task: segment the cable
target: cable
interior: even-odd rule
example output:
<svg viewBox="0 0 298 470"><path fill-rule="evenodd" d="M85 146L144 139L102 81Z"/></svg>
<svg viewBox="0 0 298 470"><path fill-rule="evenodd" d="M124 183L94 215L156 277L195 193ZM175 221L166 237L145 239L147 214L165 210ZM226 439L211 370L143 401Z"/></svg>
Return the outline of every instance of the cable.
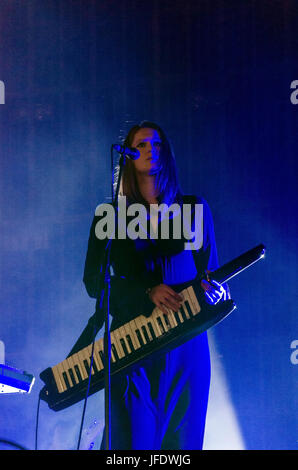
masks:
<svg viewBox="0 0 298 470"><path fill-rule="evenodd" d="M40 401L41 401L40 392L39 395L37 409L36 418L35 435L35 450L38 450L38 433L39 417Z"/></svg>
<svg viewBox="0 0 298 470"><path fill-rule="evenodd" d="M5 439L0 438L0 443L3 443L11 446L16 448L20 450L28 450L28 449L21 445L13 441Z"/></svg>
<svg viewBox="0 0 298 470"><path fill-rule="evenodd" d="M90 367L88 379L88 384L85 398L84 403L83 411L81 419L80 429L78 441L77 446L77 450L79 450L80 446L82 433L86 410L90 387L92 372L93 365L94 351L95 338L97 333L95 323L95 317L94 319L94 330L92 346L92 350L90 358L91 362L90 363ZM111 195L112 203L114 203L114 167L113 150L113 146L111 146L111 170L112 174L111 187ZM120 179L121 174L118 175L116 194L118 194L119 191ZM109 428L110 427L106 425L106 427L108 427Z"/></svg>
<svg viewBox="0 0 298 470"><path fill-rule="evenodd" d="M114 201L114 167L113 146L111 146L111 176L112 174L111 183L111 198L112 204Z"/></svg>
<svg viewBox="0 0 298 470"><path fill-rule="evenodd" d="M91 360L89 374L88 380L88 384L85 398L83 411L81 421L79 437L77 446L77 450L79 450L84 421L86 408L87 404L87 401L89 394L90 385L92 372L93 364L94 349L95 339L96 334L95 333L92 345L92 350L90 358ZM39 415L41 398L39 393L36 417L35 436L35 450L38 450L38 437Z"/></svg>
<svg viewBox="0 0 298 470"><path fill-rule="evenodd" d="M97 333L95 323L95 315L94 320L94 330L92 346L92 350L90 358L90 367L88 377L88 384L84 401L84 405L81 420L79 435L77 446L77 450L79 450L80 446L85 416L86 409L87 405L87 401L89 396L90 385L91 381L93 364L94 356L94 348L96 335ZM36 419L35 440L35 450L39 449L38 448L38 431L39 417L40 401L41 399L39 394ZM114 176L113 169L114 165L113 154L113 145L111 148L111 164L112 178L111 191L111 195L112 203L114 197L113 193L114 187ZM117 183L118 189L119 187L119 180Z"/></svg>
<svg viewBox="0 0 298 470"><path fill-rule="evenodd" d="M88 384L85 397L83 411L81 421L79 436L77 446L77 450L79 450L80 446L82 433L86 410L90 387L92 373L93 363L94 353L94 349L96 333L96 328L94 324L94 332L93 336L92 349L90 359L90 366L88 380ZM94 318L94 322L95 324L95 320Z"/></svg>

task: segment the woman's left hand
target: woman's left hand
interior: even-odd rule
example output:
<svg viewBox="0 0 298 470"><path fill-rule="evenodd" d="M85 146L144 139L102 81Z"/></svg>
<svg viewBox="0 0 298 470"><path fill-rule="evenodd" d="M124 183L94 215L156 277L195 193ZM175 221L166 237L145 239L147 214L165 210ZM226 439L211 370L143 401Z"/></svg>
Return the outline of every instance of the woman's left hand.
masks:
<svg viewBox="0 0 298 470"><path fill-rule="evenodd" d="M221 301L226 300L227 300L228 296L228 295L226 291L223 286L216 281L214 280L208 281L203 279L201 282L201 286L204 291L206 302L212 305L216 304Z"/></svg>

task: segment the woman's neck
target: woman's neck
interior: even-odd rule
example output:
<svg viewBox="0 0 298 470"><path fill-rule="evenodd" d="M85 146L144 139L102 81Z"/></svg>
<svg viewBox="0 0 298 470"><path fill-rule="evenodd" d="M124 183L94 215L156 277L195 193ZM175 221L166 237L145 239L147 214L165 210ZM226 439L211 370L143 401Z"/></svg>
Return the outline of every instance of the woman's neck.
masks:
<svg viewBox="0 0 298 470"><path fill-rule="evenodd" d="M139 190L143 198L150 204L158 204L158 198L157 200L158 194L157 189L155 185L155 176L153 175L141 174L136 174L137 178Z"/></svg>

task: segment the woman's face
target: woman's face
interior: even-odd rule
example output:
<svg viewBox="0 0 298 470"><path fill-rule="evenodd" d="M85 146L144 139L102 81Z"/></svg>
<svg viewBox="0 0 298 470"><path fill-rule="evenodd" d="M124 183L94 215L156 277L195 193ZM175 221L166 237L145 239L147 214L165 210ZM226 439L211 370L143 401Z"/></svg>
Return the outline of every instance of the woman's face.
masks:
<svg viewBox="0 0 298 470"><path fill-rule="evenodd" d="M140 153L140 157L136 160L133 161L136 171L140 173L153 174L156 172L153 170L158 170L159 166L159 160L161 145L161 138L158 131L154 129L148 128L143 128L138 130L134 136L131 146L138 149Z"/></svg>

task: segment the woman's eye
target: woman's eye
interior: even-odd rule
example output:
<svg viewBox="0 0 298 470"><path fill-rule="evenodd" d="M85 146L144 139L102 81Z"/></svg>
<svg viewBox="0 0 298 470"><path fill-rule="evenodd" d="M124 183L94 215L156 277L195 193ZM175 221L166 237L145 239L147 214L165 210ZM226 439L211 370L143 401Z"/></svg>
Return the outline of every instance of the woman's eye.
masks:
<svg viewBox="0 0 298 470"><path fill-rule="evenodd" d="M136 147L139 148L145 148L146 146L146 142L141 142L139 143L138 143ZM157 141L155 142L154 142L151 144L155 147L160 148L161 146L161 142Z"/></svg>

